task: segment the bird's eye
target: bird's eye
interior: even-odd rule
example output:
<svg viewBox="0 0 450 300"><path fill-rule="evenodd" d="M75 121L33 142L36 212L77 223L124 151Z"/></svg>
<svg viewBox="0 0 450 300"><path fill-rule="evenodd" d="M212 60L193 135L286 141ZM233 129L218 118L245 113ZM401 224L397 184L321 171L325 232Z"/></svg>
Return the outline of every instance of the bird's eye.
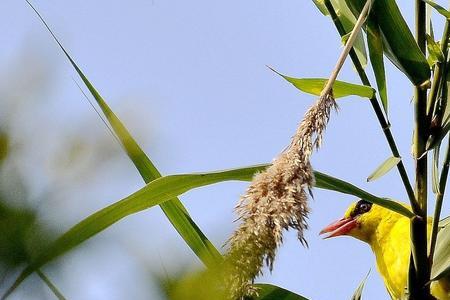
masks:
<svg viewBox="0 0 450 300"><path fill-rule="evenodd" d="M358 201L352 214L352 217L354 217L358 215L360 215L369 211L370 211L371 207L372 207L372 203L369 202L364 200L359 200L361 201Z"/></svg>
<svg viewBox="0 0 450 300"><path fill-rule="evenodd" d="M370 209L370 206L367 204L365 203L361 205L360 208L361 211L366 212Z"/></svg>

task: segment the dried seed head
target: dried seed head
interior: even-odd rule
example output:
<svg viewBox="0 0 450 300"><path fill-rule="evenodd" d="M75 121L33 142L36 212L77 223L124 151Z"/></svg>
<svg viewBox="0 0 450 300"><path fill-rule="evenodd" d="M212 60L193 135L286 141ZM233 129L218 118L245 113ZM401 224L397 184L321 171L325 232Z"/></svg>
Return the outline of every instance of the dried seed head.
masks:
<svg viewBox="0 0 450 300"><path fill-rule="evenodd" d="M256 292L250 283L254 278L261 274L264 263L272 270L277 248L283 241L283 231L292 228L296 230L300 241L306 245L303 233L307 226L306 220L309 212L307 190L309 193L314 184L314 176L310 161L310 157L314 149L320 146L323 133L329 120L331 109L338 108L334 99L331 94L320 97L316 102L306 113L288 148L275 159L272 165L263 172L255 175L252 182L236 207L241 224L228 241L229 249L224 263L227 276L226 282L227 288L230 292L230 299L239 299Z"/></svg>

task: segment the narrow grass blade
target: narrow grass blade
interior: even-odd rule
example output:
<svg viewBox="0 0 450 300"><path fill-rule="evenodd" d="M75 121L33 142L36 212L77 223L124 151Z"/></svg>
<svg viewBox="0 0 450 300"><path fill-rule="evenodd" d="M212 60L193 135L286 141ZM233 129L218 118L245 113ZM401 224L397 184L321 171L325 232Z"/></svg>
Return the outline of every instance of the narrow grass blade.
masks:
<svg viewBox="0 0 450 300"><path fill-rule="evenodd" d="M338 98L348 96L358 96L366 98L372 98L376 91L372 88L367 86L349 83L341 81L335 81L333 88L333 94L335 98ZM295 78L284 75L280 73L269 67L273 71L295 86L295 87L304 92L315 95L320 95L324 87L328 80L324 78Z"/></svg>
<svg viewBox="0 0 450 300"><path fill-rule="evenodd" d="M413 217L414 215L409 209L398 203L394 201L390 200L386 198L381 198L367 192L347 182L337 178L315 171L314 173L316 182L315 187L339 192L355 196L368 201L375 204L382 206L396 212L409 218Z"/></svg>
<svg viewBox="0 0 450 300"><path fill-rule="evenodd" d="M42 271L38 270L36 270L37 275L38 275L49 288L59 300L66 300L66 299L63 295L58 289L51 281Z"/></svg>
<svg viewBox="0 0 450 300"><path fill-rule="evenodd" d="M432 187L433 193L438 194L440 190L440 185L439 166L440 146L439 144L438 146L434 148L433 152L432 169Z"/></svg>
<svg viewBox="0 0 450 300"><path fill-rule="evenodd" d="M255 298L258 300L308 300L308 299L304 297L283 288L270 284L255 284L255 286L259 289L258 292L259 296Z"/></svg>
<svg viewBox="0 0 450 300"><path fill-rule="evenodd" d="M433 1L429 0L421 0L426 3L432 7L439 13L447 19L450 19L450 12L438 4Z"/></svg>
<svg viewBox="0 0 450 300"><path fill-rule="evenodd" d="M250 167L205 173L173 175L162 177L154 180L136 192L125 198L96 212L83 220L73 227L54 242L31 262L21 274L13 285L2 298L6 298L25 278L45 264L70 250L122 219L128 216L168 201L192 189L220 182L233 180L250 181L255 173L265 169L268 165L259 165ZM201 249L196 249L199 253L200 258L202 256Z"/></svg>
<svg viewBox="0 0 450 300"><path fill-rule="evenodd" d="M362 298L362 294L365 284L370 273L370 270L368 273L358 286L353 295L351 299L352 300L361 300Z"/></svg>
<svg viewBox="0 0 450 300"><path fill-rule="evenodd" d="M383 54L383 41L380 29L378 25L374 20L374 16L370 16L368 22L367 38L368 42L369 55L371 63L374 73L379 93L383 108L385 112L386 116L388 116L388 100L386 83L386 79Z"/></svg>
<svg viewBox="0 0 450 300"><path fill-rule="evenodd" d="M450 276L450 226L442 227L438 233L435 251L433 259L433 262L431 270L431 275L432 281L441 279L446 276Z"/></svg>
<svg viewBox="0 0 450 300"><path fill-rule="evenodd" d="M161 175L154 165L131 135L127 129L117 117L71 57L59 41L45 21L36 9L27 1L32 8L46 27L83 81L99 105L127 154L132 161L146 183L161 177ZM192 219L183 205L176 197L160 205L169 220L180 235L194 252L206 266L211 266L222 260L221 254L208 239Z"/></svg>
<svg viewBox="0 0 450 300"><path fill-rule="evenodd" d="M368 182L374 181L374 180L378 179L387 173L398 164L401 160L401 158L397 157L390 157L381 164L367 179Z"/></svg>

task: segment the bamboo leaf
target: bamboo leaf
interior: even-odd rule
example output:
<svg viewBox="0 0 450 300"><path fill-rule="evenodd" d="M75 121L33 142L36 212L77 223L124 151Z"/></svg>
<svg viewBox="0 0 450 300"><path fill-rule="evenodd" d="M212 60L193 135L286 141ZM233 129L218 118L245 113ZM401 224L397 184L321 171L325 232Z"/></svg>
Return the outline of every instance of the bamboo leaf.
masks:
<svg viewBox="0 0 450 300"><path fill-rule="evenodd" d="M445 226L440 229L438 233L435 251L433 259L433 262L431 270L431 275L432 281L438 280L446 276L450 275L450 226Z"/></svg>
<svg viewBox="0 0 450 300"><path fill-rule="evenodd" d="M440 145L438 145L438 146L434 148L433 154L432 171L432 187L433 193L438 194L440 190L440 186L439 169L439 163L440 149Z"/></svg>
<svg viewBox="0 0 450 300"><path fill-rule="evenodd" d="M397 157L390 157L381 164L367 179L368 182L374 181L374 180L378 179L387 173L398 164L401 160L401 158Z"/></svg>
<svg viewBox="0 0 450 300"><path fill-rule="evenodd" d="M414 215L410 210L402 205L395 201L390 200L386 198L381 198L367 192L347 182L337 178L315 171L314 173L316 182L315 187L339 192L342 193L355 196L375 204L379 205L396 212L409 218L413 217Z"/></svg>
<svg viewBox="0 0 450 300"><path fill-rule="evenodd" d="M391 0L375 0L373 6L371 14L377 16L377 22L381 31L383 39L383 48L386 55L396 67L406 75L414 85L420 85L429 80L431 72L426 58L418 46L412 34L395 1ZM346 0L347 4L355 15L359 14L366 0Z"/></svg>
<svg viewBox="0 0 450 300"><path fill-rule="evenodd" d="M362 294L365 284L370 273L370 270L365 277L358 286L353 295L351 299L352 300L361 300L362 298Z"/></svg>
<svg viewBox="0 0 450 300"><path fill-rule="evenodd" d="M380 29L378 25L371 16L368 21L367 39L368 41L369 56L376 80L379 94L386 115L388 115L388 100L386 83L386 79L383 54L383 41Z"/></svg>
<svg viewBox="0 0 450 300"><path fill-rule="evenodd" d="M335 98L337 98L354 95L366 98L370 98L374 96L375 92L373 88L367 86L354 84L341 81L336 81L333 87L333 94ZM269 67L273 71L295 86L295 87L304 92L315 95L320 95L328 79L322 78L295 78L284 75L280 73Z"/></svg>
<svg viewBox="0 0 450 300"><path fill-rule="evenodd" d="M256 284L254 285L258 288L258 292L259 296L255 298L258 300L308 300L308 299L304 297L283 288L270 284Z"/></svg>
<svg viewBox="0 0 450 300"><path fill-rule="evenodd" d="M127 154L139 172L146 184L162 176L160 173L129 132L119 119L109 107L106 102L90 82L59 41L43 18L30 2L26 1L36 13L81 78L102 110L113 130ZM161 204L161 208L174 227L187 244L206 266L212 266L222 259L220 253L203 233L193 220L179 199L175 198L167 202Z"/></svg>
<svg viewBox="0 0 450 300"><path fill-rule="evenodd" d="M447 19L450 19L450 12L438 4L433 1L429 0L421 0L426 3L432 7L439 13Z"/></svg>
<svg viewBox="0 0 450 300"><path fill-rule="evenodd" d="M438 42L434 41L434 40L431 36L427 34L426 36L427 44L427 48L429 53L428 62L431 67L432 67L438 62L444 62L445 58L440 46Z"/></svg>

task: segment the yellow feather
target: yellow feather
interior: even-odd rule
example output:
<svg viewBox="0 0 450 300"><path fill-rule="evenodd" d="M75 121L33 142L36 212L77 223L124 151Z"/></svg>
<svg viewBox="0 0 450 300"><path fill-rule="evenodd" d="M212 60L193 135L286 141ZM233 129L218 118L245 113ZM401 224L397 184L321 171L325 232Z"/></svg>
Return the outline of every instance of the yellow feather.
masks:
<svg viewBox="0 0 450 300"><path fill-rule="evenodd" d="M351 230L348 234L369 244L376 258L377 268L383 279L385 285L389 293L393 299L401 299L404 294L407 283L407 275L409 266L410 248L410 223L408 218L377 205L373 205L369 211L356 217L358 221L358 227ZM450 283L448 278L432 283L431 288L431 294L439 300L450 300ZM345 217L350 217L357 204L352 204L346 212ZM428 219L428 229L430 233L432 220Z"/></svg>

